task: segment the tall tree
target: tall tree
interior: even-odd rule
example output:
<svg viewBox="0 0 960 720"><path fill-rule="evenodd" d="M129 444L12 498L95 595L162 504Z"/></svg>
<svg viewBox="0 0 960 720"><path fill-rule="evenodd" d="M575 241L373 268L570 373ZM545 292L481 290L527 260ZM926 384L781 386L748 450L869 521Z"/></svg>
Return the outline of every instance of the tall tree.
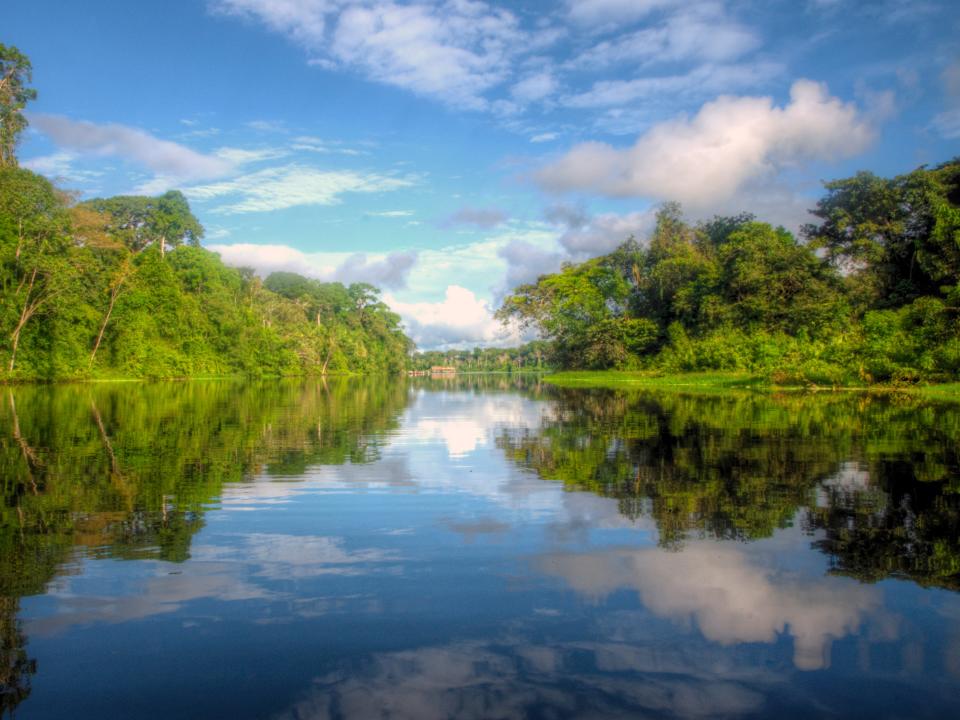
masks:
<svg viewBox="0 0 960 720"><path fill-rule="evenodd" d="M188 202L180 191L173 190L159 197L121 196L87 201L82 205L109 216L111 220L107 230L122 239L133 252L137 253L154 244L160 248L161 255L165 254L167 247L177 247L184 243L197 247L204 234L203 227L191 211Z"/></svg>
<svg viewBox="0 0 960 720"><path fill-rule="evenodd" d="M35 89L27 87L32 78L32 68L29 59L15 47L0 43L0 167L12 167L17 165L15 150L19 135L28 124L22 112L28 102L34 100L37 94Z"/></svg>
<svg viewBox="0 0 960 720"><path fill-rule="evenodd" d="M960 159L955 159L931 169L924 167L894 178L882 178L868 172L861 172L853 177L826 183L827 194L812 212L822 222L804 227L804 233L814 246L824 249L828 258L846 273L851 291L862 309L873 307L898 307L922 296L939 294L943 286L956 285L960 277Z"/></svg>
<svg viewBox="0 0 960 720"><path fill-rule="evenodd" d="M10 354L7 371L13 372L22 331L29 321L41 311L47 309L62 289L51 278L65 263L64 251L67 243L67 218L62 197L46 179L29 171L16 168L1 168L0 173L0 250L4 285L10 284L4 296L3 319L9 329Z"/></svg>

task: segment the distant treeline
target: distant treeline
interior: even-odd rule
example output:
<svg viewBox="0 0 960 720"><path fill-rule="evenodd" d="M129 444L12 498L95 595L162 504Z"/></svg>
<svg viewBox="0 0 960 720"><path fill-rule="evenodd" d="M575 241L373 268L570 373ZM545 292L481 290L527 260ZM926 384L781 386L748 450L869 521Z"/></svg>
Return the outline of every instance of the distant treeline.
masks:
<svg viewBox="0 0 960 720"><path fill-rule="evenodd" d="M409 366L414 370L429 370L434 367L452 367L461 372L507 372L549 370L546 358L551 349L547 341L534 341L518 347L512 348L486 348L476 347L471 350L422 351L414 353Z"/></svg>
<svg viewBox="0 0 960 720"><path fill-rule="evenodd" d="M660 370L674 372L701 370L746 370L782 382L830 384L885 381L945 380L960 377L960 158L887 180L867 172L826 184L827 193L812 212L818 221L802 228L802 242L785 229L760 222L750 213L690 225L677 203L662 205L652 235L645 244L630 238L610 254L572 265L515 289L498 311L498 317L535 328L549 341L548 362L564 368Z"/></svg>

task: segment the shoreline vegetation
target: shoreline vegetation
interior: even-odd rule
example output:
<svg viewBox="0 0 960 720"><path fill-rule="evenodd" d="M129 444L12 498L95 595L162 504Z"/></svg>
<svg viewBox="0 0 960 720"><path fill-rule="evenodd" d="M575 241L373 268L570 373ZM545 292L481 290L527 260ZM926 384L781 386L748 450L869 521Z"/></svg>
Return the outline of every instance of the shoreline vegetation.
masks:
<svg viewBox="0 0 960 720"><path fill-rule="evenodd" d="M630 371L603 370L599 371L562 371L544 375L544 381L562 388L597 388L617 390L661 390L687 392L704 392L715 393L725 391L792 392L855 392L906 393L960 398L960 382L903 384L884 383L836 385L798 384L781 384L760 375L738 372L706 372L660 373L648 371Z"/></svg>
<svg viewBox="0 0 960 720"><path fill-rule="evenodd" d="M310 376L399 373L446 366L458 372L551 370L640 372L582 382L682 386L808 388L948 386L960 380L960 158L888 179L866 172L828 183L799 238L748 213L689 223L677 202L659 207L654 230L643 242L631 237L605 255L570 263L508 293L495 315L504 323L515 323L540 338L521 347L413 352L414 345L376 287L365 283L322 282L285 271L260 278L252 268L232 268L199 244L205 232L182 193L173 189L157 197L120 196L82 200L18 164L14 148L28 121L22 111L33 98L30 61L15 48L0 44L0 207L0 382Z"/></svg>
<svg viewBox="0 0 960 720"><path fill-rule="evenodd" d="M933 167L923 166L900 177L882 178L867 172L826 183L826 194L810 213L818 221L802 227L801 239L748 213L690 223L676 202L659 207L653 232L643 243L631 237L607 254L573 263L512 290L496 313L503 322L516 322L548 341L545 363L560 371L598 371L640 373L632 375L581 376L580 383L673 385L726 387L730 385L815 388L945 386L960 380L960 157Z"/></svg>

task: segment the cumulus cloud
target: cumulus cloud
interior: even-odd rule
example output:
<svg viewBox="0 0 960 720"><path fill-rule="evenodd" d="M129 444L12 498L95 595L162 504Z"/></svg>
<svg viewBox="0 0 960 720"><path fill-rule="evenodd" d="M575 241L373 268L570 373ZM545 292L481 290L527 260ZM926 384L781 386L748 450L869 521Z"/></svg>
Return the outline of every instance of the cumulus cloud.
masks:
<svg viewBox="0 0 960 720"><path fill-rule="evenodd" d="M853 106L830 96L825 86L805 79L792 84L789 103L782 107L775 106L771 98L723 96L704 105L695 116L659 123L641 135L631 148L617 149L604 143L590 142L576 146L559 160L543 168L536 177L540 185L551 192L586 191L616 197L642 197L678 200L696 209L733 197L749 181L774 175L779 170L813 160L829 160L852 156L864 150L874 139L874 131Z"/></svg>
<svg viewBox="0 0 960 720"><path fill-rule="evenodd" d="M116 123L98 124L90 122L72 120L62 116L43 114L30 114L31 125L47 136L60 148L77 153L105 157L114 157L137 163L162 176L174 178L183 181L199 181L222 177L234 169L234 162L230 158L203 154L174 142L160 139L144 131Z"/></svg>
<svg viewBox="0 0 960 720"><path fill-rule="evenodd" d="M285 245L262 245L247 243L209 245L209 249L218 253L226 264L235 267L251 267L264 276L277 271L293 272L323 281L337 281L345 283L366 282L388 289L400 289L406 286L409 275L417 260L417 253L413 251L403 251L382 255L369 255L365 253L306 253Z"/></svg>
<svg viewBox="0 0 960 720"><path fill-rule="evenodd" d="M192 199L204 201L225 198L228 202L216 208L216 212L230 214L268 211L306 205L332 205L340 202L340 196L347 193L366 193L387 192L414 185L413 179L350 171L326 171L298 164L291 164L287 166L268 168L230 179L203 185L196 185L186 189L185 193Z"/></svg>
<svg viewBox="0 0 960 720"><path fill-rule="evenodd" d="M474 208L466 207L458 210L447 218L444 225L448 226L459 225L470 225L482 228L491 228L501 224L507 219L507 215L502 211L496 208Z"/></svg>
<svg viewBox="0 0 960 720"><path fill-rule="evenodd" d="M477 296L472 290L456 285L450 285L446 288L444 299L438 302L403 302L391 295L385 295L384 299L390 307L402 317L408 333L421 349L462 347L480 344L489 345L512 345L520 342L520 336L515 329L506 328L494 318L491 305Z"/></svg>

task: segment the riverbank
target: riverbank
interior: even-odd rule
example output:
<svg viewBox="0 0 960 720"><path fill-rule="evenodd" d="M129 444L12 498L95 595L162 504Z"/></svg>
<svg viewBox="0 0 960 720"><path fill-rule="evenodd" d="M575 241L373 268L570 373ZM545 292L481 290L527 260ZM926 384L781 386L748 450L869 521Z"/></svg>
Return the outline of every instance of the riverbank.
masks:
<svg viewBox="0 0 960 720"><path fill-rule="evenodd" d="M634 389L661 389L701 391L748 390L763 391L844 391L903 392L943 396L960 396L960 382L937 384L869 384L835 386L831 385L803 384L778 384L763 376L749 373L727 372L697 372L673 374L659 374L646 371L566 371L545 376L544 380L559 387L581 388Z"/></svg>

